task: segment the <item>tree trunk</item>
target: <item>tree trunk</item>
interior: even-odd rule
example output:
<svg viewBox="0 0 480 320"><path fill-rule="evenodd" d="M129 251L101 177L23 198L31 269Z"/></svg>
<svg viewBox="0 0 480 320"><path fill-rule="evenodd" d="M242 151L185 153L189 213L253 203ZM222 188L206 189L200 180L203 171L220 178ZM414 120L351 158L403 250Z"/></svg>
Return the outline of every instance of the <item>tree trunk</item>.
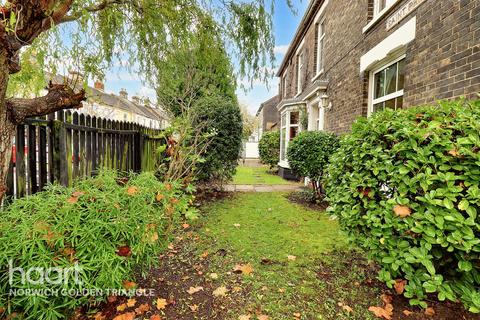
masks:
<svg viewBox="0 0 480 320"><path fill-rule="evenodd" d="M6 181L11 158L12 147L12 143L15 133L16 125L12 123L6 103L6 93L9 75L7 54L4 50L0 48L0 121L0 202L1 202L7 190Z"/></svg>

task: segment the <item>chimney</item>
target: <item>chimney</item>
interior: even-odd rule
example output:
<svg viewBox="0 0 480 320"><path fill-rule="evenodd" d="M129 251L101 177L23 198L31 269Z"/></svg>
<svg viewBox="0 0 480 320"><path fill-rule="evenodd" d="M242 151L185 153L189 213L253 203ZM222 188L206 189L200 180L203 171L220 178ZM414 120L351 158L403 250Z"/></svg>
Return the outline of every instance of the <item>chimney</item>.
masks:
<svg viewBox="0 0 480 320"><path fill-rule="evenodd" d="M122 88L119 93L120 97L125 98L123 99L128 99L128 91L127 93L126 89Z"/></svg>
<svg viewBox="0 0 480 320"><path fill-rule="evenodd" d="M105 87L104 83L102 81L98 80L96 80L94 84L94 88L101 91L104 91Z"/></svg>
<svg viewBox="0 0 480 320"><path fill-rule="evenodd" d="M139 105L141 104L141 100L140 97L136 96L132 96L132 100L135 104Z"/></svg>

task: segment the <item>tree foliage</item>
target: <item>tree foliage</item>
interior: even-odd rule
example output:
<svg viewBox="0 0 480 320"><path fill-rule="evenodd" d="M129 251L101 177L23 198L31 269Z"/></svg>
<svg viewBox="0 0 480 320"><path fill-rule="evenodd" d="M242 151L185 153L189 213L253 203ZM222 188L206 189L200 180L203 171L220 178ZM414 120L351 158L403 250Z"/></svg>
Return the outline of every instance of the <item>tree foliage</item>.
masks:
<svg viewBox="0 0 480 320"><path fill-rule="evenodd" d="M338 217L343 228L349 232L353 239L381 264L380 278L390 287L395 286L410 300L410 304L426 306L427 294L436 294L439 300L461 300L471 312L480 312L480 302L478 290L480 283L480 268L477 262L480 257L480 222L479 218L480 208L480 101L467 102L460 100L451 102L442 102L438 105L375 113L371 118L358 120L354 125L351 133L345 137L338 152L333 156L328 170L327 195L331 205L330 213Z"/></svg>
<svg viewBox="0 0 480 320"><path fill-rule="evenodd" d="M227 55L221 38L210 28L198 29L192 36L187 43L179 43L163 57L159 58L158 81L157 91L158 99L171 113L176 122L183 123L173 134L179 140L175 152L175 156L170 159L176 161L181 159L182 166L190 162L189 170L182 171L189 174L195 172L194 177L199 180L229 180L234 173L241 145L242 131L243 127L241 114L235 93L236 85L232 65ZM185 161L186 157L179 154L187 155L191 161ZM170 166L177 164L171 162Z"/></svg>

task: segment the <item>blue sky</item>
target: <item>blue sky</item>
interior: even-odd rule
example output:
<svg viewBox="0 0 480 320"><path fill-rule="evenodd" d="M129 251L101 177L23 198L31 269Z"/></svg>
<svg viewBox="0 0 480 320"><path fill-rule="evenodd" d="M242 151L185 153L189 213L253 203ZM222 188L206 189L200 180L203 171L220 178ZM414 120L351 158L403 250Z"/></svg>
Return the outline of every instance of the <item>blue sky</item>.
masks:
<svg viewBox="0 0 480 320"><path fill-rule="evenodd" d="M296 14L288 7L285 0L275 0L276 5L274 19L274 29L276 45L275 49L276 57L275 66L279 66L300 22L308 4L309 0L293 0L292 2L295 8ZM122 87L128 90L129 96L139 95L140 96L147 96L153 99L155 98L155 94L154 90L143 85L138 76L123 69L115 68L106 73L105 89L107 92L118 93ZM268 82L268 86L263 83L256 82L251 89L246 92L240 88L237 92L240 103L247 105L250 113L255 114L260 104L278 93L278 79L274 77ZM242 78L237 80L241 82Z"/></svg>

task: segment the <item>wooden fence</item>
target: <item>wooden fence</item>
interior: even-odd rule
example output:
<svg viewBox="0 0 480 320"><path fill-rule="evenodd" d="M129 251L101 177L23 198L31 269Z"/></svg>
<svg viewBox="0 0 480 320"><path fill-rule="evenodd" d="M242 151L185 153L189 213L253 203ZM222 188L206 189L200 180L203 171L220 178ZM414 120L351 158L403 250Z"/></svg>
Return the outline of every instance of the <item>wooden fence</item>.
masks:
<svg viewBox="0 0 480 320"><path fill-rule="evenodd" d="M7 195L17 198L39 192L49 183L57 182L68 187L76 179L93 176L99 168L108 168L123 171L133 171L137 172L154 170L156 165L156 150L165 143L161 130L150 129L133 123L108 120L68 111L61 111L45 117L39 118L27 119L24 124L17 127L17 132L13 147L12 158L7 183Z"/></svg>

